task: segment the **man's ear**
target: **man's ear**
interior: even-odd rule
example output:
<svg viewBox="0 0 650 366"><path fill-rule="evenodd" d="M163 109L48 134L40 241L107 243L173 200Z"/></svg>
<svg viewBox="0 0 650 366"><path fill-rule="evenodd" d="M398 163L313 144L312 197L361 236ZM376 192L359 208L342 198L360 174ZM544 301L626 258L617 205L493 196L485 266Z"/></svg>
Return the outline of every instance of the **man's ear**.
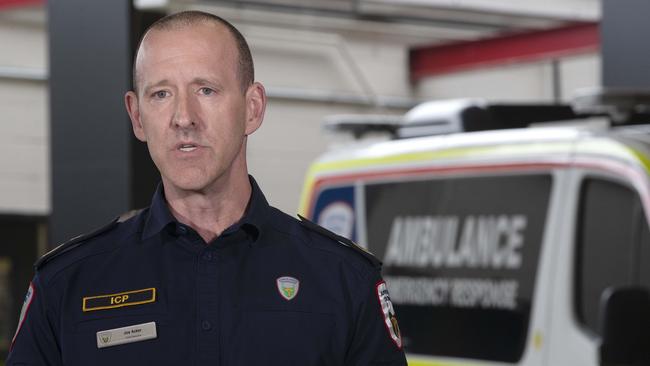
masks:
<svg viewBox="0 0 650 366"><path fill-rule="evenodd" d="M141 122L139 109L138 100L136 93L132 91L128 91L125 95L125 105L131 121L134 134L137 139L141 141L146 142L146 138L143 127Z"/></svg>
<svg viewBox="0 0 650 366"><path fill-rule="evenodd" d="M261 126L264 116L267 100L265 90L262 84L258 82L254 82L247 90L245 98L246 98L246 122L245 131L246 137L254 132Z"/></svg>

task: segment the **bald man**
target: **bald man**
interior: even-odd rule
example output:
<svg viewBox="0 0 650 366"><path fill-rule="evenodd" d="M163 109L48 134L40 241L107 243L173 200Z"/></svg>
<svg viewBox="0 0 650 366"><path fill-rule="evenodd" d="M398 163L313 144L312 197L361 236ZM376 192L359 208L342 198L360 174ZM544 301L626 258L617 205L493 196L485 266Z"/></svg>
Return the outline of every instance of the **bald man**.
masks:
<svg viewBox="0 0 650 366"><path fill-rule="evenodd" d="M30 284L9 355L7 365L113 365L125 363L143 365L406 365L399 328L386 286L381 278L379 261L353 243L303 219L297 220L270 206L253 178L249 176L246 161L247 137L261 126L267 101L263 85L254 81L253 63L246 40L231 24L216 16L200 12L183 12L163 18L149 28L140 43L134 64L134 90L125 94L125 102L135 136L146 144L162 179L149 207L130 216L119 218L97 231L66 242L36 262L36 274Z"/></svg>

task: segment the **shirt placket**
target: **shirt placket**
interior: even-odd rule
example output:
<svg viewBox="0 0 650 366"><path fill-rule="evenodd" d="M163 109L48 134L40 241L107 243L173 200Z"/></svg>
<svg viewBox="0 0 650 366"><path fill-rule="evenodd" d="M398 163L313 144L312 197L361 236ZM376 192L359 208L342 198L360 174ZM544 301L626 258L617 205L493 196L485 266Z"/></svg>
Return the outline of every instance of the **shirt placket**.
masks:
<svg viewBox="0 0 650 366"><path fill-rule="evenodd" d="M196 321L197 333L197 353L198 365L218 365L220 349L218 340L219 336L218 310L219 306L219 286L217 254L213 246L206 246L198 255L197 278L197 317Z"/></svg>

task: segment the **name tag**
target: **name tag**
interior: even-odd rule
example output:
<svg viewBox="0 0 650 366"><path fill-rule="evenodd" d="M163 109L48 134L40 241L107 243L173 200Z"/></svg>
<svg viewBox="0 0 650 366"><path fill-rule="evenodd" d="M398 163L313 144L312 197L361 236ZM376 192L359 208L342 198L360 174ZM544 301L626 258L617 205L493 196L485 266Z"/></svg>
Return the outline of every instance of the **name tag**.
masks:
<svg viewBox="0 0 650 366"><path fill-rule="evenodd" d="M156 322L151 322L147 323L139 324L120 328L99 331L96 335L97 337L97 348L104 348L124 344L148 340L157 338L156 326Z"/></svg>

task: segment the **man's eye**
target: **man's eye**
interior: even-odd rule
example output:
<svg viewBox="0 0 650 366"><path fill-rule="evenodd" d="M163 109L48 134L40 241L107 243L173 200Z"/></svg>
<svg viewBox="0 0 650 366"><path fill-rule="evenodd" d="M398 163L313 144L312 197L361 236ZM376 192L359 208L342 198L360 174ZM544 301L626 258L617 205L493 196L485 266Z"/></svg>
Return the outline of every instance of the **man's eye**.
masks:
<svg viewBox="0 0 650 366"><path fill-rule="evenodd" d="M200 88L200 93L204 95L210 95L214 93L214 90L210 88L206 87L202 87L204 88Z"/></svg>
<svg viewBox="0 0 650 366"><path fill-rule="evenodd" d="M153 93L153 97L156 98L161 99L165 98L168 94L166 91L157 91Z"/></svg>

